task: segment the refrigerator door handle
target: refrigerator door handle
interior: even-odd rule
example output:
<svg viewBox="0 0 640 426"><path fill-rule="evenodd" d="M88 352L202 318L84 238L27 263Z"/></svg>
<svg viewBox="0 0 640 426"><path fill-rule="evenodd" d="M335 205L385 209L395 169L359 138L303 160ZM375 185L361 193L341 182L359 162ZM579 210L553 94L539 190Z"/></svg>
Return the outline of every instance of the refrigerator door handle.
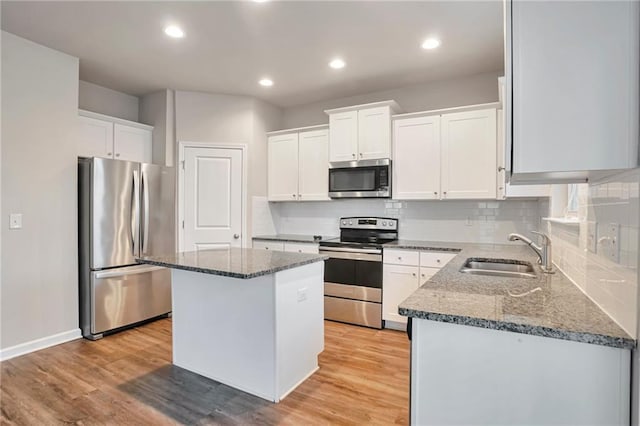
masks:
<svg viewBox="0 0 640 426"><path fill-rule="evenodd" d="M122 276L139 274L157 271L166 269L165 267L157 266L142 266L139 268L133 268L129 267L125 268L120 268L113 270L108 270L95 273L95 279L101 279Z"/></svg>
<svg viewBox="0 0 640 426"><path fill-rule="evenodd" d="M131 235L132 251L134 256L137 256L139 253L139 249L136 244L139 240L139 220L140 214L139 210L140 196L139 192L138 171L134 169L133 174L132 190L131 209Z"/></svg>
<svg viewBox="0 0 640 426"><path fill-rule="evenodd" d="M142 216L144 221L142 226L141 235L141 248L140 250L141 254L145 254L148 245L149 225L149 190L145 172L144 169L141 173L142 202L143 215Z"/></svg>

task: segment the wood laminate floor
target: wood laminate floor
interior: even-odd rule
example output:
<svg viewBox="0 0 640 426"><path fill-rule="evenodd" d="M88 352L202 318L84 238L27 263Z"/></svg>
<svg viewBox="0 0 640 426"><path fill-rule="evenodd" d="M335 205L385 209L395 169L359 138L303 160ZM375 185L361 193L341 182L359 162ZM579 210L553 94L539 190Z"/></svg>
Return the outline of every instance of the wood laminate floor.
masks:
<svg viewBox="0 0 640 426"><path fill-rule="evenodd" d="M155 425L174 424L308 425L323 424L408 424L409 370L409 344L405 333L388 330L377 330L325 321L325 349L319 358L320 369L279 404L271 403L182 369L171 364L171 319L164 319L93 342L82 339L2 362L0 376L0 423L5 424L34 425L73 424Z"/></svg>

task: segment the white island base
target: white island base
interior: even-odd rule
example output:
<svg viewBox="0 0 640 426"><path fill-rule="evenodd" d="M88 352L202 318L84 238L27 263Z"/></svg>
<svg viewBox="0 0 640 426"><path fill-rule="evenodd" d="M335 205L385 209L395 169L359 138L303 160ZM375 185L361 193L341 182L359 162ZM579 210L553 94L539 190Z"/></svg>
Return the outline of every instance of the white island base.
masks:
<svg viewBox="0 0 640 426"><path fill-rule="evenodd" d="M278 402L318 369L318 355L324 347L323 300L323 262L318 262L250 279L241 279L177 269L172 269L173 327L173 364L225 384L273 402Z"/></svg>

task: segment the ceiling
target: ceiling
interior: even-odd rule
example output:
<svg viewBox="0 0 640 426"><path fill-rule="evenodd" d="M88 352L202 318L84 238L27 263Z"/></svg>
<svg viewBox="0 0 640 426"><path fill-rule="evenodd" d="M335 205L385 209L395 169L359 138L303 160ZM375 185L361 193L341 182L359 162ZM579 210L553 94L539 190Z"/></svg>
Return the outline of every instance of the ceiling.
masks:
<svg viewBox="0 0 640 426"><path fill-rule="evenodd" d="M80 58L80 79L134 95L140 95L165 88L254 96L279 106L285 107L431 81L500 70L503 66L502 1L296 1L277 1L258 3L253 1L181 2L143 1L103 1L61 2L1 1L1 29ZM163 33L164 26L175 23L182 27L186 35L181 39L171 39ZM423 50L420 45L424 39L436 35L443 44L435 50ZM337 55L348 63L343 70L333 70L326 64ZM257 81L266 75L276 83L270 88L258 86Z"/></svg>

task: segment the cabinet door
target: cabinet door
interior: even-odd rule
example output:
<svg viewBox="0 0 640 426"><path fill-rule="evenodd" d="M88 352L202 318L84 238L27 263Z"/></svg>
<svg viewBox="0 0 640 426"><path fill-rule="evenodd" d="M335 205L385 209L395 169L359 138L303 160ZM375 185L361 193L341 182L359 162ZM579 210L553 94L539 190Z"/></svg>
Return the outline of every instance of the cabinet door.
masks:
<svg viewBox="0 0 640 426"><path fill-rule="evenodd" d="M132 161L146 163L152 163L152 131L115 123L114 126L114 158L121 160Z"/></svg>
<svg viewBox="0 0 640 426"><path fill-rule="evenodd" d="M331 114L329 118L329 158L330 162L349 161L356 160L358 145L358 111L349 111L347 112Z"/></svg>
<svg viewBox="0 0 640 426"><path fill-rule="evenodd" d="M497 164L496 115L496 109L481 110L447 114L443 115L441 120L442 148L442 199L491 199L496 198Z"/></svg>
<svg viewBox="0 0 640 426"><path fill-rule="evenodd" d="M89 157L113 158L113 135L114 125L110 122L82 116L79 116L79 132L77 144L77 152L78 156Z"/></svg>
<svg viewBox="0 0 640 426"><path fill-rule="evenodd" d="M406 318L398 314L398 305L402 302L419 287L419 267L415 266L411 266L393 265L385 264L383 270L383 319L401 323L406 323Z"/></svg>
<svg viewBox="0 0 640 426"><path fill-rule="evenodd" d="M419 286L423 284L427 281L433 276L440 270L440 268L426 267L420 267Z"/></svg>
<svg viewBox="0 0 640 426"><path fill-rule="evenodd" d="M511 35L513 57L512 64L507 64L507 70L512 69L512 87L507 86L506 95L513 94L512 104L513 134L513 179L546 183L553 182L552 172L570 172L575 177L587 177L579 171L637 168L638 130L639 34L640 6L638 1L600 2L512 1L512 14L507 14L507 36ZM565 174L557 173L556 177L562 178Z"/></svg>
<svg viewBox="0 0 640 426"><path fill-rule="evenodd" d="M328 200L328 170L329 166L328 157L329 147L328 130L315 130L317 131L300 132L298 138L299 138L298 145L299 150L298 157L298 169L299 173L298 180L299 185L298 192L298 196L299 200Z"/></svg>
<svg viewBox="0 0 640 426"><path fill-rule="evenodd" d="M284 251L289 252L306 253L319 254L319 248L318 244L310 243L300 243L284 242Z"/></svg>
<svg viewBox="0 0 640 426"><path fill-rule="evenodd" d="M266 240L253 240L253 249L269 250L274 251L284 251L284 243L282 242Z"/></svg>
<svg viewBox="0 0 640 426"><path fill-rule="evenodd" d="M298 133L293 133L289 134L268 137L268 197L269 201L293 201L298 199Z"/></svg>
<svg viewBox="0 0 640 426"><path fill-rule="evenodd" d="M390 158L391 146L391 133L390 108L388 106L359 110L358 113L358 159L375 159Z"/></svg>
<svg viewBox="0 0 640 426"><path fill-rule="evenodd" d="M438 199L440 192L440 116L423 117L395 120L393 124L394 133L393 142L393 172L394 176L393 183L393 195L395 199Z"/></svg>

